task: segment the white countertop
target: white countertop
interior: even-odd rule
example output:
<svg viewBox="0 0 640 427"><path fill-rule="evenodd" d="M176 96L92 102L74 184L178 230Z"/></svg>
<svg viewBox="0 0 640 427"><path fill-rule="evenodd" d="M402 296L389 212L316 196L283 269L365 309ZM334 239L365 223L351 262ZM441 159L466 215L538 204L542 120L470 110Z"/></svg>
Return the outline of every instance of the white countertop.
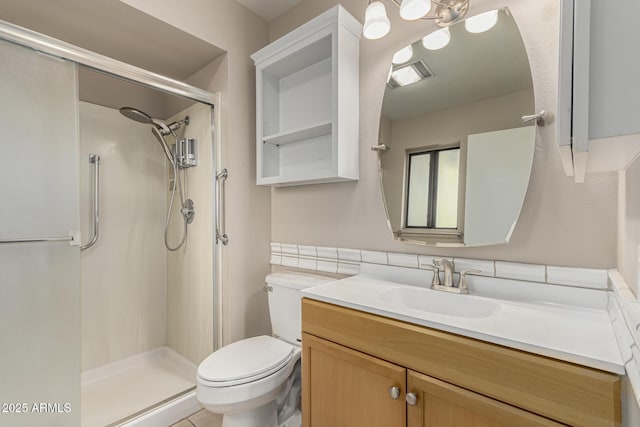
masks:
<svg viewBox="0 0 640 427"><path fill-rule="evenodd" d="M473 338L622 375L625 370L608 313L605 309L601 309L535 301L527 302L483 297L475 295L451 295L455 298L467 299L466 303L489 301L497 303L497 307L489 316L472 318L456 316L403 307L381 295L393 288L411 288L415 287L359 275L303 290L302 296L309 298L363 311ZM444 293L421 287L427 298L434 292Z"/></svg>

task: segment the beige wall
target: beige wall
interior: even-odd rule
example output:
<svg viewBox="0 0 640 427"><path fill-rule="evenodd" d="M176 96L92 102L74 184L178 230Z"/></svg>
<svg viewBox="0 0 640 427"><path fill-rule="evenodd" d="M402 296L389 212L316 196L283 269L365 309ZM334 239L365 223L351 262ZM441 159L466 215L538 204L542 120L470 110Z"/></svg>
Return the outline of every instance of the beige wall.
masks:
<svg viewBox="0 0 640 427"><path fill-rule="evenodd" d="M360 48L360 181L352 183L313 185L272 189L271 224L272 241L315 245L494 259L557 265L604 268L616 265L616 201L617 179L614 173L588 175L585 184L575 184L572 178L564 175L555 139L555 124L538 129L532 177L520 220L509 244L482 248L442 249L420 247L394 241L387 226L379 188L376 154L368 149L377 141L380 110L390 59L394 51L436 28L432 22L401 22L396 7L389 3L387 7L392 24L391 33L381 40L373 41L362 39ZM531 64L537 110L557 111L558 0L531 1L499 0L473 2L470 14L474 14L508 4L522 33ZM274 40L337 3L333 0L302 0L304 1L270 24L270 39ZM340 3L363 22L365 1L345 0Z"/></svg>
<svg viewBox="0 0 640 427"><path fill-rule="evenodd" d="M198 142L198 165L181 172L183 178L182 185L185 199L189 198L194 201L196 213L193 222L188 225L188 236L184 246L173 252L167 250L167 302L166 306L167 324L167 344L197 365L214 350L214 297L213 293L214 257L212 236L214 232L213 227L213 194L211 190L211 183L213 179L213 149L211 127L211 108L207 105L197 103L168 119L169 122L180 120L188 115L191 123L178 131L178 138L195 138ZM180 209L180 198L176 191L169 230L168 238L170 247L176 247L184 235L184 224ZM171 196L167 182L165 193L168 207Z"/></svg>
<svg viewBox="0 0 640 427"><path fill-rule="evenodd" d="M270 193L268 188L256 187L255 182L255 80L254 67L249 55L268 43L268 24L263 20L233 0L185 0L177 6L175 1L165 0L123 0L128 4L210 43L228 52L223 59L215 61L190 80L203 88L221 93L221 137L222 158L219 166L228 168L226 222L230 242L222 251L222 288L223 342L228 343L246 337L270 332L266 295L262 290L265 275L269 272L270 210Z"/></svg>
<svg viewBox="0 0 640 427"><path fill-rule="evenodd" d="M100 238L95 245L81 253L81 339L82 371L93 368L164 345L166 341L165 310L166 256L163 241L166 178L163 151L147 127L127 119L116 110L80 101L80 186L81 230L84 243L90 239L92 219L92 170L87 161L89 153L101 155Z"/></svg>

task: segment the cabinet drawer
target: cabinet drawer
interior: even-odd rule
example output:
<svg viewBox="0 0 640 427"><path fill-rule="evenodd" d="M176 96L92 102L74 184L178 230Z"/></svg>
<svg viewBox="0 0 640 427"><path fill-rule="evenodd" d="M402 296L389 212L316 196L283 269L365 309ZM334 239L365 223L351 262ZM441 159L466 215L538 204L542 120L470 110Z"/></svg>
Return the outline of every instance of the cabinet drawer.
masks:
<svg viewBox="0 0 640 427"><path fill-rule="evenodd" d="M621 424L620 378L616 375L432 329L304 298L302 306L303 331L445 381L515 406L570 425L583 426L615 426Z"/></svg>

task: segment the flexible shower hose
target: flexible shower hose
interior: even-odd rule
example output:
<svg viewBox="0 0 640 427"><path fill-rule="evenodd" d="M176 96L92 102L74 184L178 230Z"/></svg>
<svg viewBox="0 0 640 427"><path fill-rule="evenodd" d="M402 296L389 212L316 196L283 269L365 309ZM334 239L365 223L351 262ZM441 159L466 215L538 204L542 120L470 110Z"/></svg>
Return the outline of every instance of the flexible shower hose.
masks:
<svg viewBox="0 0 640 427"><path fill-rule="evenodd" d="M171 196L166 218L164 232L164 240L166 248L170 251L176 251L182 247L186 241L188 232L188 222L186 214L183 211L185 202L182 187L181 172L179 167L178 169L177 161L173 161L174 179ZM177 187L180 198L182 218L184 226L183 231L183 235L178 245L172 248L168 241L168 234L169 226L176 190Z"/></svg>

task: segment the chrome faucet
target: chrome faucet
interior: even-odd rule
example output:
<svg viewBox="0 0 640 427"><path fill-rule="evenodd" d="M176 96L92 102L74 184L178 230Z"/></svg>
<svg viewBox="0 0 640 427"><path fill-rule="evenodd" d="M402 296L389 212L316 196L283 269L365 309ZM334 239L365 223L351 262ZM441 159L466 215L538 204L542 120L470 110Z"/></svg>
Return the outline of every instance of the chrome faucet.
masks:
<svg viewBox="0 0 640 427"><path fill-rule="evenodd" d="M454 268L452 262L447 259L440 259L434 259L435 266L438 266L438 269L443 271L444 275L443 280L443 286L449 287L453 287L453 270Z"/></svg>
<svg viewBox="0 0 640 427"><path fill-rule="evenodd" d="M454 285L453 277L454 267L453 263L447 259L439 258L434 260L434 265L430 266L434 269L434 275L431 286L432 289L461 294L468 294L469 290L466 281L466 275L470 273L481 273L481 271L472 269L461 271L458 286ZM439 273L441 269L444 272L443 283L440 283Z"/></svg>

